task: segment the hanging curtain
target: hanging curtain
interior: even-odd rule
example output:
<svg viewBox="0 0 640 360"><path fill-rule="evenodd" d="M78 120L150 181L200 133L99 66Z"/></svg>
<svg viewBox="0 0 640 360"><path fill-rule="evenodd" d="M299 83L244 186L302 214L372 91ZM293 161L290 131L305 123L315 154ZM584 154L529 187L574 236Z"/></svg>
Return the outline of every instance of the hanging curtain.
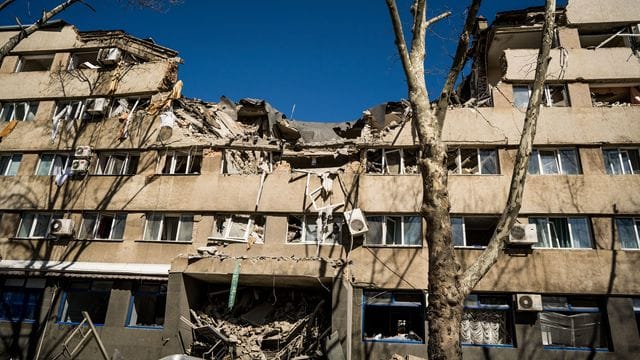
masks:
<svg viewBox="0 0 640 360"><path fill-rule="evenodd" d="M509 342L506 329L506 315L505 311L491 310L465 309L462 319L461 326L461 339L462 343L471 344L505 344Z"/></svg>

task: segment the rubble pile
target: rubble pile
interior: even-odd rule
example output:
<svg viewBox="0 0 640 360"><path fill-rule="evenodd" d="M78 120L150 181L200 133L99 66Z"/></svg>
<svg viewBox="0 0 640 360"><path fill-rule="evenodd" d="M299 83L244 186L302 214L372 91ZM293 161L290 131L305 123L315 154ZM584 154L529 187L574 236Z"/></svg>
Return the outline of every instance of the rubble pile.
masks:
<svg viewBox="0 0 640 360"><path fill-rule="evenodd" d="M325 301L319 294L292 289L258 288L238 289L236 302L232 310L228 310L228 291L217 291L209 294L210 303L200 310L193 311L195 341L190 350L190 355L210 359L305 359L324 358L321 343L329 334L329 320L326 316Z"/></svg>

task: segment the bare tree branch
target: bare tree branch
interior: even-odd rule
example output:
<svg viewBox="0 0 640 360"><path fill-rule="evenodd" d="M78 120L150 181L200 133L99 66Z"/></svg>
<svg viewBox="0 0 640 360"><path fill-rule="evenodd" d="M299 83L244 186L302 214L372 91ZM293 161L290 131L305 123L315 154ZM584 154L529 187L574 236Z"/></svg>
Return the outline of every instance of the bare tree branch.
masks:
<svg viewBox="0 0 640 360"><path fill-rule="evenodd" d="M472 30L475 23L477 13L480 7L482 0L473 0L469 8L463 29L460 35L452 65L444 85L439 99L436 106L436 114L439 126L439 130L441 133L443 127L445 118L449 103L449 99L453 91L453 89L461 71L466 61L467 57L468 48Z"/></svg>
<svg viewBox="0 0 640 360"><path fill-rule="evenodd" d="M16 0L5 0L1 3L0 4L0 11L1 11L6 7L14 2Z"/></svg>
<svg viewBox="0 0 640 360"><path fill-rule="evenodd" d="M426 13L426 0L416 0L414 4L414 19L412 31L412 40L410 57L411 61L414 66L420 66L421 72L420 78L424 78L423 67L424 69L425 47L425 39L426 29L425 25Z"/></svg>
<svg viewBox="0 0 640 360"><path fill-rule="evenodd" d="M538 54L536 72L532 92L527 109L522 133L511 182L507 203L487 248L480 256L464 273L460 282L460 288L463 296L468 295L475 286L497 260L521 207L523 190L527 173L529 159L532 149L532 145L535 135L547 70L550 59L549 55L552 43L556 4L556 0L546 0L545 15L545 20L543 28L543 38L542 45Z"/></svg>
<svg viewBox="0 0 640 360"><path fill-rule="evenodd" d="M439 21L448 17L452 14L451 13L450 11L447 11L430 19L425 22L425 29L430 27L432 25Z"/></svg>
<svg viewBox="0 0 640 360"><path fill-rule="evenodd" d="M391 19L395 36L395 43L403 65L404 71L408 74L412 72L412 66L403 32L402 25L396 4L395 0L386 0L386 1ZM408 77L407 76L407 80L410 86L414 80Z"/></svg>

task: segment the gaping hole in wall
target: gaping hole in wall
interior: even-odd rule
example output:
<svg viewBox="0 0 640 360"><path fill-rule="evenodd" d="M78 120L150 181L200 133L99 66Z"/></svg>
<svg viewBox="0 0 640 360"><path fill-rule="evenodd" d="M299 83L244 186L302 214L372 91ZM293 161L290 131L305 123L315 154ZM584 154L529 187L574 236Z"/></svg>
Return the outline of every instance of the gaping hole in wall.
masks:
<svg viewBox="0 0 640 360"><path fill-rule="evenodd" d="M367 341L404 342L415 343L424 343L426 320L425 295L419 292L365 291L363 297L363 317L362 340Z"/></svg>
<svg viewBox="0 0 640 360"><path fill-rule="evenodd" d="M37 55L21 56L16 68L16 72L46 71L50 70L54 58L54 54L47 54L43 55Z"/></svg>
<svg viewBox="0 0 640 360"><path fill-rule="evenodd" d="M218 360L231 358L244 359L292 359L297 357L301 359L323 357L324 352L321 345L330 332L331 304L330 294L322 290L298 288L293 289L272 287L247 287L231 288L211 285L206 290L207 300L192 312L194 327L195 341L189 350L189 355Z"/></svg>
<svg viewBox="0 0 640 360"><path fill-rule="evenodd" d="M608 86L600 87L590 86L591 98L593 106L613 106L636 105L640 105L640 86Z"/></svg>
<svg viewBox="0 0 640 360"><path fill-rule="evenodd" d="M281 159L289 163L292 169L299 169L336 168L344 166L352 161L357 161L357 157L354 155L343 155L339 154L331 155L304 155L302 156L298 155L288 154L283 156Z"/></svg>
<svg viewBox="0 0 640 360"><path fill-rule="evenodd" d="M270 152L258 150L244 150L226 149L223 151L222 172L224 174L241 174L246 175L253 174L270 173L273 169L274 158L272 153Z"/></svg>

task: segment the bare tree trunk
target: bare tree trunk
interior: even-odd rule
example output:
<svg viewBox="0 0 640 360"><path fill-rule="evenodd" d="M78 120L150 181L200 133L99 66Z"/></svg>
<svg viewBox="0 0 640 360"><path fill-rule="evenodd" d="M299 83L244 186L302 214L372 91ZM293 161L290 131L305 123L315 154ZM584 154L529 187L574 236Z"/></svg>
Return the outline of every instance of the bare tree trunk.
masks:
<svg viewBox="0 0 640 360"><path fill-rule="evenodd" d="M0 11L1 11L6 7L15 1L16 0L5 0L1 3L0 4Z"/></svg>
<svg viewBox="0 0 640 360"><path fill-rule="evenodd" d="M54 8L49 11L45 11L42 16L38 21L22 30L17 34L12 37L4 44L0 48L0 63L4 57L8 54L18 45L20 41L29 36L36 31L46 24L47 21L57 14L61 12L70 6L79 1L80 0L66 0L58 5Z"/></svg>

